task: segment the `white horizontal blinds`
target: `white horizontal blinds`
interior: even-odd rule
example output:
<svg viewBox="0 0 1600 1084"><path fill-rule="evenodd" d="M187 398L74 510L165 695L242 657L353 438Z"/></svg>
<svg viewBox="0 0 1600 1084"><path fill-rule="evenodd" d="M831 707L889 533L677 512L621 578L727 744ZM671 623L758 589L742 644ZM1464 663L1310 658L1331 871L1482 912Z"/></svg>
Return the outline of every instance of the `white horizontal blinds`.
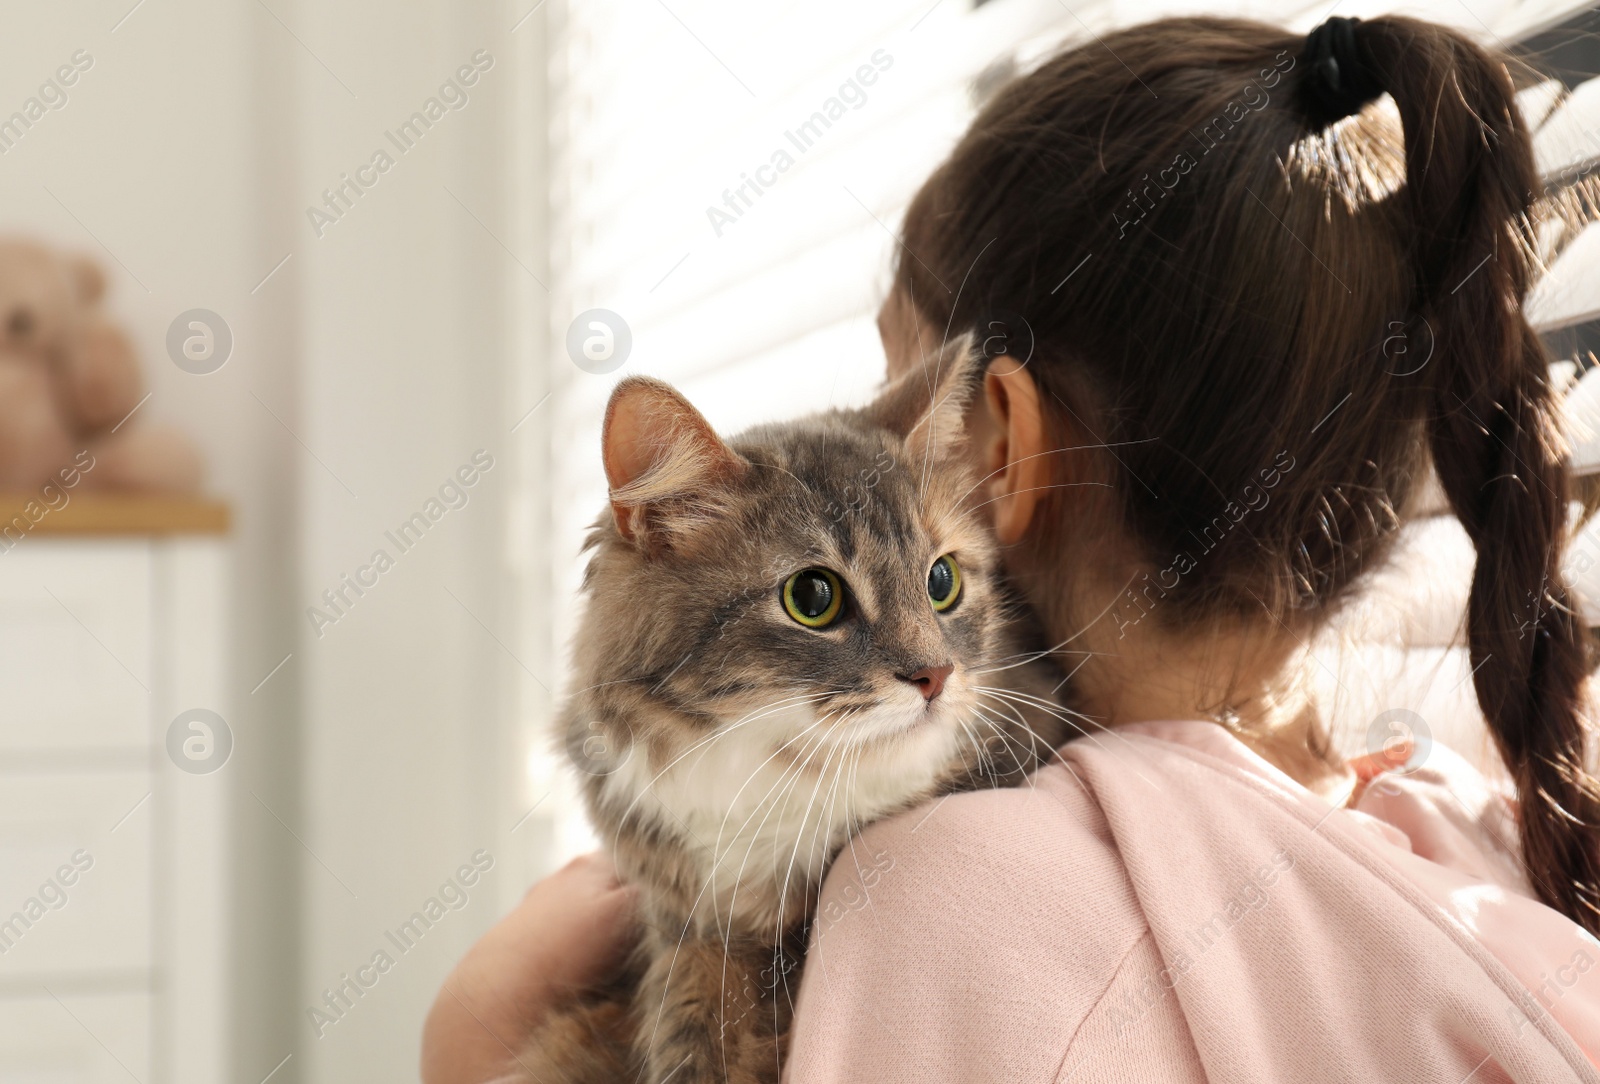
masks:
<svg viewBox="0 0 1600 1084"><path fill-rule="evenodd" d="M1600 319L1600 229L1592 225L1571 241L1540 281L1529 297L1527 311L1534 325L1542 331L1554 331Z"/></svg>
<svg viewBox="0 0 1600 1084"><path fill-rule="evenodd" d="M929 15L934 0L739 5L698 0L582 0L555 14L551 80L553 271L549 362L556 391L546 408L553 438L549 486L553 601L537 618L552 621L555 643L570 643L583 532L605 505L598 434L604 402L617 380L634 372L659 376L679 386L722 431L868 396L884 367L871 318L895 242L891 233L911 189L947 149L968 118L965 81L994 51L958 39L953 27L966 22L965 0L951 0ZM609 308L628 323L633 349L623 368L604 376L582 372L569 358L564 340L573 316L592 308ZM641 606L662 606L662 620L671 620L670 600L641 599ZM1006 21L983 12L981 22L998 27Z"/></svg>
<svg viewBox="0 0 1600 1084"><path fill-rule="evenodd" d="M1535 126L1535 147L1541 176L1549 190L1557 190L1600 172L1600 79L1583 77L1600 75L1600 48L1582 24L1597 22L1592 12L1542 34L1532 44L1536 55L1547 56L1566 82L1555 81L1523 92L1524 112ZM1565 246L1528 299L1528 313L1535 325L1565 347L1576 344L1576 360L1588 370L1573 385L1567 396L1568 434L1572 444L1572 467L1580 475L1600 474L1600 382L1587 357L1597 338L1595 321L1600 320L1600 225L1591 224ZM1571 573L1589 598L1600 600L1600 525L1591 522L1574 542L1567 562ZM1600 620L1600 611L1588 614L1591 620Z"/></svg>
<svg viewBox="0 0 1600 1084"><path fill-rule="evenodd" d="M1567 92L1560 82L1551 81L1524 93L1525 97L1550 96L1550 108L1538 119L1528 118L1538 125L1534 142L1539 169L1547 184L1569 182L1600 164L1600 84L1590 79Z"/></svg>
<svg viewBox="0 0 1600 1084"><path fill-rule="evenodd" d="M965 0L899 0L867 6L841 2L764 7L675 0L653 3L584 0L558 15L552 70L554 270L551 340L557 390L553 403L556 593L562 598L576 585L578 540L605 500L598 453L599 416L612 385L627 372L657 375L676 383L724 431L870 395L884 368L872 318L884 287L905 203L971 118L969 85L982 68L1021 42L1060 36L1074 25L1060 4L1007 0L971 12ZM625 367L606 377L582 373L566 358L565 335L573 315L595 306L617 311L633 333L632 353Z"/></svg>
<svg viewBox="0 0 1600 1084"><path fill-rule="evenodd" d="M1211 3L1058 3L1053 0L996 0L972 11L969 0L898 0L870 5L833 2L768 7L701 0L584 0L558 15L552 70L553 218L556 225L551 339L559 386L551 411L557 425L554 490L561 521L556 553L573 543L603 495L596 451L600 408L615 378L580 374L566 358L564 336L572 316L597 305L619 312L633 332L633 353L623 372L650 372L679 383L722 429L865 395L882 369L870 316L883 288L904 204L972 115L969 89L983 68L1006 56L1024 70L1060 43L1167 13L1210 11ZM1326 7L1261 1L1239 13L1311 24ZM1418 13L1465 22L1458 5L1410 5ZM873 83L849 86L865 65ZM564 584L577 564L563 560Z"/></svg>
<svg viewBox="0 0 1600 1084"><path fill-rule="evenodd" d="M1544 125L1550 118L1553 112L1566 99L1567 89L1559 79L1546 79L1519 92L1517 96L1519 108L1525 120L1536 129ZM1536 144L1536 155L1541 157L1541 168L1545 165L1547 151Z"/></svg>
<svg viewBox="0 0 1600 1084"><path fill-rule="evenodd" d="M543 497L551 502L552 600L535 619L552 623L556 643L569 643L583 531L605 505L598 446L601 409L616 380L629 373L655 374L675 383L724 431L870 395L884 364L873 323L907 201L971 118L973 82L997 60L1025 71L1056 46L1164 15L1215 13L1215 0L1155 3L1130 0L994 0L973 10L970 0L831 0L752 5L708 0L569 0L552 13L550 156L553 235L549 366L555 393L541 410L552 437L551 474ZM1398 8L1508 41L1546 30L1578 7L1570 2L1473 3L1477 17L1453 0L1346 0L1337 13L1370 16ZM570 362L564 341L574 315L601 307L623 316L632 332L632 353L623 367L610 375L586 374ZM1229 11L1307 30L1327 13L1328 1L1242 0ZM863 65L873 68L870 85L857 76Z"/></svg>
<svg viewBox="0 0 1600 1084"><path fill-rule="evenodd" d="M1536 126L1534 142L1540 174L1548 188L1555 189L1571 184L1600 170L1600 80L1592 79L1568 90L1556 81L1523 92L1524 112ZM1556 331L1600 318L1600 227L1590 226L1567 245L1528 299L1529 316L1542 331Z"/></svg>

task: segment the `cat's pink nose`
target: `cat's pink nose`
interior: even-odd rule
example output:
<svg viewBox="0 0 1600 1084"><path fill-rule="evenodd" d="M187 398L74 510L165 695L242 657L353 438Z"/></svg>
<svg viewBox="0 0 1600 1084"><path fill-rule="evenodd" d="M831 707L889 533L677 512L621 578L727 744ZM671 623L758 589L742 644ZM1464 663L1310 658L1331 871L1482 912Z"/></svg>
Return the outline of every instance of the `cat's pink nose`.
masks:
<svg viewBox="0 0 1600 1084"><path fill-rule="evenodd" d="M947 679L953 671L953 665L944 665L924 667L909 675L896 675L918 687L925 700L931 701L941 694Z"/></svg>

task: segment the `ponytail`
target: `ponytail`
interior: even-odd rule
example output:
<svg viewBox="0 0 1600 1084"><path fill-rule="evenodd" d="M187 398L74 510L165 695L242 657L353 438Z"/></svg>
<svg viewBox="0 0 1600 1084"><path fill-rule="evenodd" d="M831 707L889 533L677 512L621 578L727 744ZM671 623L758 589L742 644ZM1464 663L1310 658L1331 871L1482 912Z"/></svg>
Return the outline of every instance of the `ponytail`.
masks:
<svg viewBox="0 0 1600 1084"><path fill-rule="evenodd" d="M1521 307L1538 269L1531 216L1541 188L1529 136L1504 64L1452 29L1402 18L1385 18L1359 24L1359 45L1397 106L1404 128L1407 182L1402 194L1413 233L1414 312L1434 336L1433 362L1417 375L1430 399L1427 439L1443 490L1478 552L1467 612L1468 643L1478 701L1520 797L1520 849L1529 879L1540 899L1594 933L1600 933L1600 783L1589 773L1585 692L1590 663L1587 636L1560 570L1568 517L1570 484L1559 424L1559 401L1548 377L1548 358Z"/></svg>
<svg viewBox="0 0 1600 1084"><path fill-rule="evenodd" d="M1308 37L1237 18L1179 18L1128 28L1066 50L1000 88L906 210L895 287L934 327L987 328L997 313L1024 314L1032 339L1029 369L1062 432L1085 435L1043 505L1020 562L1054 606L1041 615L1055 638L1074 638L1098 617L1074 610L1075 580L1084 561L1156 570L1135 592L1160 595L1150 618L1173 630L1207 630L1219 619L1317 627L1363 575L1384 562L1430 457L1450 504L1478 550L1466 624L1477 697L1520 798L1520 848L1531 885L1543 901L1600 935L1600 786L1587 770L1587 636L1560 573L1571 489L1545 353L1522 311L1551 219L1505 60L1446 27L1397 17L1329 20ZM1399 366L1387 352L1397 317L1405 317L1411 350ZM1386 116L1360 107L1387 91L1399 110L1403 142ZM1579 194L1593 212L1600 186Z"/></svg>

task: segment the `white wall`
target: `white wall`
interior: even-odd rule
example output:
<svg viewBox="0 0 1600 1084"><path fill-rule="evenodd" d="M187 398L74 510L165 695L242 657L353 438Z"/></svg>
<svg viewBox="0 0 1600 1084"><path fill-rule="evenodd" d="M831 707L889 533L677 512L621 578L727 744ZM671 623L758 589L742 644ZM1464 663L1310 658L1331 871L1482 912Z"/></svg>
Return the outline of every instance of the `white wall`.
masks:
<svg viewBox="0 0 1600 1084"><path fill-rule="evenodd" d="M538 17L510 32L519 15L490 5L470 12L442 3L401 7L370 0L316 8L300 37L338 76L303 63L299 111L305 137L297 175L300 220L291 236L304 324L303 388L285 416L311 451L287 443L304 496L296 606L303 610L382 548L397 562L335 623L317 633L302 619L297 659L305 686L302 835L315 860L302 866L305 938L297 981L300 1047L308 1080L401 1079L412 1075L421 1016L453 960L527 880L517 813L497 797L516 781L507 714L528 671L554 685L551 661L522 647L506 560L507 506L521 466L519 439L539 432L537 419L514 436L510 428L537 399L537 389L508 382L506 356L539 313L545 274L531 192L514 191L511 181L516 125L527 124L528 60L538 55ZM480 849L495 859L492 872L413 949L403 955L386 937ZM385 138L475 54L485 66L464 107L446 114L414 148L402 154ZM304 1010L381 949L396 959L393 969L320 1038L311 1037ZM495 465L408 553L387 538L481 450ZM395 165L318 239L302 209L383 147Z"/></svg>
<svg viewBox="0 0 1600 1084"><path fill-rule="evenodd" d="M113 307L136 337L154 394L141 413L185 426L207 451L213 491L229 498L237 518L234 596L239 614L232 664L237 755L228 769L287 818L297 818L294 773L299 673L287 668L252 697L248 690L289 650L298 634L290 593L296 557L291 541L298 514L296 476L284 467L279 426L248 394L252 390L269 403L292 402L299 391L294 282L283 276L252 294L284 232L270 213L271 194L289 174L291 116L258 107L292 91L281 74L288 52L258 32L259 8L178 0L139 6L109 0L90 4L13 6L0 39L0 99L8 116L76 49L95 57L62 110L48 114L0 160L0 227L41 237L99 258L108 271ZM237 810L239 969L236 1018L246 1022L235 1057L240 1074L265 1074L294 1040L295 1022L286 1010L293 988L299 857L292 842L256 808ZM163 356L164 330L178 312L199 306L223 313L235 333L235 354L219 373L203 378L182 373Z"/></svg>
<svg viewBox="0 0 1600 1084"><path fill-rule="evenodd" d="M231 662L235 786L235 1079L258 1080L291 1054L273 1081L413 1079L420 1017L451 961L523 886L542 856L526 827L511 835L524 794L511 731L527 677L511 650L550 684L548 655L531 655L519 630L506 510L511 493L537 475L544 442L536 423L508 429L541 392L532 355L543 335L542 290L516 260L543 278L543 202L536 185L512 185L539 172L543 19L517 6L421 4L97 0L73 5L11 5L0 41L0 114L9 114L79 48L95 58L63 109L49 114L0 160L0 226L94 254L108 268L114 307L140 346L154 394L140 413L184 426L206 451L211 489L236 513L234 591L237 625ZM479 48L496 58L471 95L319 240L303 213ZM304 1010L384 943L382 938L479 847L495 856L495 869L340 1022L317 1038ZM385 542L382 533L406 518L481 447L496 466L356 607L318 638L304 610ZM201 306L223 314L236 338L232 358L212 376L183 374L164 356L164 332L176 313Z"/></svg>

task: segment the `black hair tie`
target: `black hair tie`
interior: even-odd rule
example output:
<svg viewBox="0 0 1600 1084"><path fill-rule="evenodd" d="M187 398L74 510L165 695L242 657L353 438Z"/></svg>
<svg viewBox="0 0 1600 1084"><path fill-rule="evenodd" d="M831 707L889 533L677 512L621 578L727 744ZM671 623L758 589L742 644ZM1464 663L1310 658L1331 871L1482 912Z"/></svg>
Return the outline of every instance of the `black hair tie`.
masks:
<svg viewBox="0 0 1600 1084"><path fill-rule="evenodd" d="M1302 81L1302 91L1308 114L1314 122L1324 126L1359 112L1361 108L1385 92L1357 35L1358 18L1334 16L1326 20L1308 34L1301 60L1307 66Z"/></svg>

